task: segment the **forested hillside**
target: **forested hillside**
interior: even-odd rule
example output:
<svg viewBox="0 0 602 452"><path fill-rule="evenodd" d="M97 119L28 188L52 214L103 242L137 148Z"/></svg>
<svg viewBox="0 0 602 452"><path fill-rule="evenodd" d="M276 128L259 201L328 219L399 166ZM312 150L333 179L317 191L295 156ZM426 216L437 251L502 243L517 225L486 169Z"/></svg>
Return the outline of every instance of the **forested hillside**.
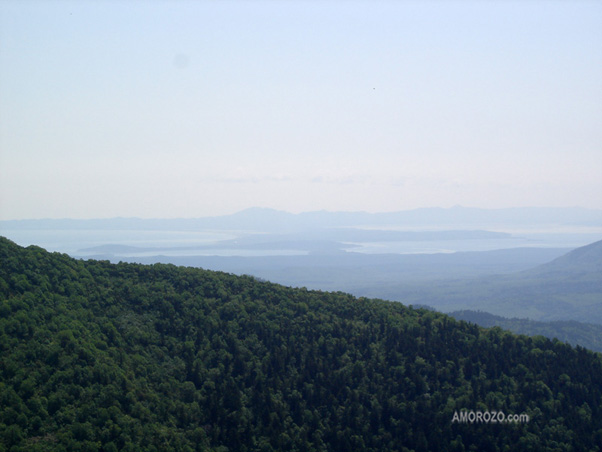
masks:
<svg viewBox="0 0 602 452"><path fill-rule="evenodd" d="M22 248L0 237L0 451L388 451L599 451L602 443L602 359L599 354L539 337L517 336L497 328L488 330L427 310L415 310L398 303L356 298L345 294L293 289L245 277L169 265L111 264L105 261L80 261L36 247ZM454 414L466 409L529 415L529 423L453 423Z"/></svg>

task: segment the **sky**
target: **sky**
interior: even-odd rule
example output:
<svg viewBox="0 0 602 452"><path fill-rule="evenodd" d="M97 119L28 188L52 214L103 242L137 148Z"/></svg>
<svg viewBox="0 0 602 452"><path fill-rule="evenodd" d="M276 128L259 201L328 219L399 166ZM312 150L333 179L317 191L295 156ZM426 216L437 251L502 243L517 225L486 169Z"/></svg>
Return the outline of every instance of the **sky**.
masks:
<svg viewBox="0 0 602 452"><path fill-rule="evenodd" d="M146 218L198 217L228 214L254 206L297 212L320 210L384 212L417 208L463 206L490 208L530 206L580 206L602 210L602 1L325 1L311 0L169 1L113 0L67 1L1 0L0 5L0 219L141 217Z"/></svg>

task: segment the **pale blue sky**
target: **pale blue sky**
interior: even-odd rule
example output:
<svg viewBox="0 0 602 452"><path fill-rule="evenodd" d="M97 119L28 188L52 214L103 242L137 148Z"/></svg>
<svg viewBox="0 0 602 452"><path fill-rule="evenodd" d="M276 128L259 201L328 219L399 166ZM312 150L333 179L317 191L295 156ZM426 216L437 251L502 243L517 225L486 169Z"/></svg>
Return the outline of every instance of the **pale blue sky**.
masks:
<svg viewBox="0 0 602 452"><path fill-rule="evenodd" d="M419 207L460 205L491 208L517 206L581 206L602 209L602 3L593 1L387 1L105 1L0 1L0 219L38 218L161 217L193 217L231 213L254 205L296 212L322 209L390 211Z"/></svg>

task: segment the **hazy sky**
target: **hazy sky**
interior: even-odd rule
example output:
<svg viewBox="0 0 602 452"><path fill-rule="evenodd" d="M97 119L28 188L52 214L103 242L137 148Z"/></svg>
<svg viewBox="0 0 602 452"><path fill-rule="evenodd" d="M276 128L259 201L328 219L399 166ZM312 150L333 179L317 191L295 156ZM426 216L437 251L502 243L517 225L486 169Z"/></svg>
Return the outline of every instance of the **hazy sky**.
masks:
<svg viewBox="0 0 602 452"><path fill-rule="evenodd" d="M254 205L296 212L322 209L341 210L393 211L426 206L581 206L602 209L602 1L287 1L4 1L0 1L0 219L133 216L146 217L193 217L231 213Z"/></svg>

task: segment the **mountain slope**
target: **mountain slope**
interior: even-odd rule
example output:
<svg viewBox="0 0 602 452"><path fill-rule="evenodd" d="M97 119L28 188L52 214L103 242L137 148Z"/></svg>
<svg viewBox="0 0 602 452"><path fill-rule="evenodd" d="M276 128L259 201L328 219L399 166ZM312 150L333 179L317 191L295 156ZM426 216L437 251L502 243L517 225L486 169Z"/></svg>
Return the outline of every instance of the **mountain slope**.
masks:
<svg viewBox="0 0 602 452"><path fill-rule="evenodd" d="M524 276L529 277L537 276L554 278L590 280L600 279L602 274L602 240L576 249L564 255L559 257L548 263L539 266L526 272Z"/></svg>
<svg viewBox="0 0 602 452"><path fill-rule="evenodd" d="M445 280L426 283L389 284L378 287L370 287L354 292L360 295L403 301L412 304L427 305L444 312L463 310L482 311L505 317L516 317L542 321L559 321L574 320L580 322L602 324L602 240L574 250L546 264L518 273L469 279Z"/></svg>
<svg viewBox="0 0 602 452"><path fill-rule="evenodd" d="M602 358L592 352L550 340L513 335L498 329L486 330L437 313L407 308L400 304L331 293L292 289L243 277L169 265L112 264L98 261L80 261L35 247L22 248L0 238L0 450L21 451L70 450L180 451L227 450L253 451L296 450L300 451L553 450L595 450L602 437ZM528 414L531 422L502 425L453 423L454 414L463 410L492 410L506 414Z"/></svg>

